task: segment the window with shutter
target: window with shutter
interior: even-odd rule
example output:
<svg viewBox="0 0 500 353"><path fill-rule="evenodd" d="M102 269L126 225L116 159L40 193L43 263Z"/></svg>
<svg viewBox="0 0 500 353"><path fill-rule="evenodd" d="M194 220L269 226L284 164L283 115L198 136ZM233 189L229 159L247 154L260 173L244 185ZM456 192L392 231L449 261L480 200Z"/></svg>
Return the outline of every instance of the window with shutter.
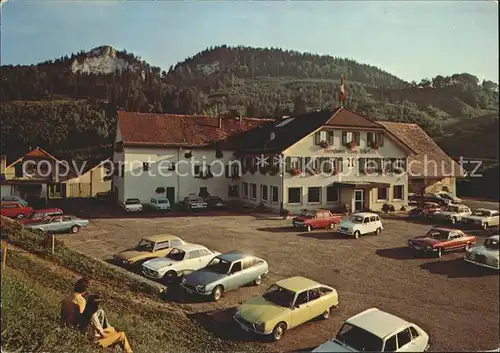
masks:
<svg viewBox="0 0 500 353"><path fill-rule="evenodd" d="M290 172L292 168L292 166L291 157L286 157L286 162L285 160L286 166L286 172Z"/></svg>
<svg viewBox="0 0 500 353"><path fill-rule="evenodd" d="M360 173L364 173L365 169L365 158L359 158L358 161L358 170Z"/></svg>
<svg viewBox="0 0 500 353"><path fill-rule="evenodd" d="M305 157L304 160L304 166L305 168L303 169L308 168L313 168L312 161L311 163L312 159L311 157Z"/></svg>
<svg viewBox="0 0 500 353"><path fill-rule="evenodd" d="M322 164L322 170L327 173L332 172L333 168L332 169L332 164L334 161L334 160L328 157L324 158L323 158L321 162Z"/></svg>
<svg viewBox="0 0 500 353"><path fill-rule="evenodd" d="M359 146L360 142L360 132L357 132L353 133L353 139Z"/></svg>
<svg viewBox="0 0 500 353"><path fill-rule="evenodd" d="M337 158L335 162L336 162L336 163L335 167L337 172L339 172L339 173L343 171L343 159L344 158L341 157Z"/></svg>
<svg viewBox="0 0 500 353"><path fill-rule="evenodd" d="M318 145L320 144L321 138L321 132L319 131L315 133L315 144Z"/></svg>
<svg viewBox="0 0 500 353"><path fill-rule="evenodd" d="M343 131L342 134L342 145L343 145L347 144L348 140L347 142L347 132Z"/></svg>
<svg viewBox="0 0 500 353"><path fill-rule="evenodd" d="M384 137L383 133L379 133L378 136L378 144L381 148L384 144Z"/></svg>
<svg viewBox="0 0 500 353"><path fill-rule="evenodd" d="M368 132L367 135L367 140L368 144L370 144L374 142L374 134L370 132Z"/></svg>
<svg viewBox="0 0 500 353"><path fill-rule="evenodd" d="M327 134L327 140L329 144L329 145L333 145L334 141L334 131L328 131Z"/></svg>

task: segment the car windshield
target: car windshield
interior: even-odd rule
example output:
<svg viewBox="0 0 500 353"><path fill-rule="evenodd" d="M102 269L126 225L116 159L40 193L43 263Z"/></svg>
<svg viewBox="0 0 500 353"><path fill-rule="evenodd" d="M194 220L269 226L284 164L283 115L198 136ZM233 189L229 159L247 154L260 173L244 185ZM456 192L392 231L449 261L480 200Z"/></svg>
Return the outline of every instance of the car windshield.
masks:
<svg viewBox="0 0 500 353"><path fill-rule="evenodd" d="M231 263L227 261L221 259L217 257L214 257L207 266L208 267L206 268L212 272L223 274L228 274Z"/></svg>
<svg viewBox="0 0 500 353"><path fill-rule="evenodd" d="M447 199L453 200L453 197L450 195L446 193L439 193L441 194L437 194L441 197Z"/></svg>
<svg viewBox="0 0 500 353"><path fill-rule="evenodd" d="M335 339L340 342L358 351L376 351L381 352L383 343L382 339L367 331L356 326L344 323L337 335Z"/></svg>
<svg viewBox="0 0 500 353"><path fill-rule="evenodd" d="M45 213L31 213L27 218L30 220L40 220L44 218L45 217Z"/></svg>
<svg viewBox="0 0 500 353"><path fill-rule="evenodd" d="M310 218L314 218L316 214L314 211L303 211L301 215L301 216Z"/></svg>
<svg viewBox="0 0 500 353"><path fill-rule="evenodd" d="M445 211L448 212L452 212L457 213L459 212L459 208L456 206L449 206L445 208Z"/></svg>
<svg viewBox="0 0 500 353"><path fill-rule="evenodd" d="M51 222L52 218L48 217L46 218L45 218L40 222L42 223L46 223L44 224Z"/></svg>
<svg viewBox="0 0 500 353"><path fill-rule="evenodd" d="M363 217L359 216L351 216L350 219L351 222L356 223L362 223L363 221Z"/></svg>
<svg viewBox="0 0 500 353"><path fill-rule="evenodd" d="M439 240L447 240L448 238L449 232L444 230L432 229L426 234L427 237Z"/></svg>
<svg viewBox="0 0 500 353"><path fill-rule="evenodd" d="M281 287L277 285L273 285L263 294L263 298L268 301L280 306L289 308L293 305L293 301L295 296L295 293Z"/></svg>
<svg viewBox="0 0 500 353"><path fill-rule="evenodd" d="M221 198L217 196L211 196L207 199L209 200L216 201L221 201Z"/></svg>
<svg viewBox="0 0 500 353"><path fill-rule="evenodd" d="M490 212L485 210L477 210L473 211L472 215L475 216L486 217L490 216Z"/></svg>
<svg viewBox="0 0 500 353"><path fill-rule="evenodd" d="M136 249L136 250L141 251L152 252L154 248L155 243L149 240L143 239L137 244Z"/></svg>
<svg viewBox="0 0 500 353"><path fill-rule="evenodd" d="M182 250L175 248L173 248L166 257L167 258L176 261L181 261L183 260L185 256L185 252Z"/></svg>
<svg viewBox="0 0 500 353"><path fill-rule="evenodd" d="M158 204L164 204L168 203L168 200L166 199L159 199L157 200Z"/></svg>
<svg viewBox="0 0 500 353"><path fill-rule="evenodd" d="M496 250L498 251L499 249L499 240L497 239L486 239L484 245L486 248Z"/></svg>
<svg viewBox="0 0 500 353"><path fill-rule="evenodd" d="M125 203L127 205L131 205L140 204L140 203L139 199L127 199Z"/></svg>

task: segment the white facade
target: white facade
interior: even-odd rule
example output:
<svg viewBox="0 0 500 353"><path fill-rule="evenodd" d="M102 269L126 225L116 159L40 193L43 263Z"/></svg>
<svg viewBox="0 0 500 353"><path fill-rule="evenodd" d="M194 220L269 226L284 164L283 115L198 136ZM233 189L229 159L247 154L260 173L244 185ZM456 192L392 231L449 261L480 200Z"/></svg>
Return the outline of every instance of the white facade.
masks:
<svg viewBox="0 0 500 353"><path fill-rule="evenodd" d="M143 203L155 196L159 196L158 190L164 188L166 195L172 203L178 202L190 194L208 194L218 196L224 199L236 198L255 205L262 203L269 208L278 211L283 208L295 214L305 208L310 209L319 208L340 209L347 206L352 210L368 210L379 211L386 202L398 210L408 202L408 177L406 173L395 173L388 171L365 172L358 166L368 159L379 161L397 161L406 167L409 149L382 128L348 128L332 126L323 126L283 151L280 157L288 162L272 175L268 172L262 173L259 169L251 172L247 169L239 178L232 178L226 174L225 166L230 165L243 165L244 172L247 166L248 158L255 160L258 156L242 156L243 164L233 151L223 150L218 159L214 148L187 149L176 147L138 147L127 145L114 153L114 162L125 166L121 169L123 176L115 175L113 183L119 202L129 198L139 198ZM336 160L336 173L310 173L303 168L304 159ZM372 148L368 141L368 134L373 134L381 138L380 146ZM356 133L359 139L357 146L351 149L345 146L346 139L352 137ZM301 174L292 175L290 165L301 159ZM324 140L328 136L329 146L325 148L319 144L319 140ZM206 166L210 166L211 177L206 178L202 177L207 171ZM115 144L119 144L122 137L118 128ZM191 154L189 159L185 153Z"/></svg>

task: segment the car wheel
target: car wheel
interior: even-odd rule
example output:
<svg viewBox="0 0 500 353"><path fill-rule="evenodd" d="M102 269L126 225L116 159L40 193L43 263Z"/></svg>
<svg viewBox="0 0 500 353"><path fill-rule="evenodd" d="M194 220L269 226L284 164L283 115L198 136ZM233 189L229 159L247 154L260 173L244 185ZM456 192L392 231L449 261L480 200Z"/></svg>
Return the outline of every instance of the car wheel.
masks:
<svg viewBox="0 0 500 353"><path fill-rule="evenodd" d="M278 341L282 339L284 336L286 332L286 324L282 322L278 324L277 324L273 330L272 333L272 337L274 341Z"/></svg>
<svg viewBox="0 0 500 353"><path fill-rule="evenodd" d="M321 316L324 320L328 320L330 316L330 308L326 309L328 310L325 310Z"/></svg>
<svg viewBox="0 0 500 353"><path fill-rule="evenodd" d="M488 223L484 223L482 227L484 229L482 230L487 230L488 228Z"/></svg>
<svg viewBox="0 0 500 353"><path fill-rule="evenodd" d="M308 231L306 232L311 232L312 228L311 225L307 225L306 230Z"/></svg>
<svg viewBox="0 0 500 353"><path fill-rule="evenodd" d="M455 217L452 217L451 219L451 223L454 224L456 224L457 220Z"/></svg>
<svg viewBox="0 0 500 353"><path fill-rule="evenodd" d="M18 214L16 217L16 219L20 220L24 218L25 217L24 214Z"/></svg>
<svg viewBox="0 0 500 353"><path fill-rule="evenodd" d="M355 239L359 239L360 235L360 232L359 231L355 231L354 233L354 237Z"/></svg>
<svg viewBox="0 0 500 353"><path fill-rule="evenodd" d="M438 248L437 253L437 257L440 258L441 258L444 252L442 248Z"/></svg>
<svg viewBox="0 0 500 353"><path fill-rule="evenodd" d="M335 225L334 223L330 223L329 225L329 229L334 229Z"/></svg>
<svg viewBox="0 0 500 353"><path fill-rule="evenodd" d="M74 225L76 226L72 226L71 229L71 233L75 234L79 232L80 228L81 227Z"/></svg>
<svg viewBox="0 0 500 353"><path fill-rule="evenodd" d="M212 298L214 301L218 301L222 296L223 292L223 290L222 286L218 285L220 286L215 287L213 291L212 292Z"/></svg>
<svg viewBox="0 0 500 353"><path fill-rule="evenodd" d="M258 286L259 285L262 283L262 276L258 276L254 281L254 284Z"/></svg>
<svg viewBox="0 0 500 353"><path fill-rule="evenodd" d="M174 283L178 278L177 272L172 270L166 273L163 278L163 282L169 282Z"/></svg>
<svg viewBox="0 0 500 353"><path fill-rule="evenodd" d="M377 228L375 232L376 235L379 235L381 232L381 228Z"/></svg>

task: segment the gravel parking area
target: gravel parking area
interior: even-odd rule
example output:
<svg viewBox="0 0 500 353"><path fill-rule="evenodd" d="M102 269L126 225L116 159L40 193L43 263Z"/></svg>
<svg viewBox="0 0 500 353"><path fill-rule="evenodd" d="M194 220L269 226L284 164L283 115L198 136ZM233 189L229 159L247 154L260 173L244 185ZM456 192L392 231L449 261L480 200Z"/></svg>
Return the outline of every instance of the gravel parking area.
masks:
<svg viewBox="0 0 500 353"><path fill-rule="evenodd" d="M329 230L318 230L308 233L295 230L290 227L291 221L241 216L214 216L208 217L110 218L92 219L89 227L77 234L60 236L70 247L94 257L108 259L115 253L138 242L143 235L172 233L190 242L202 244L221 252L239 249L252 253L267 260L270 266L270 275L260 287L250 286L228 293L217 303L209 303L193 298L179 298L171 296L172 300L182 301L189 314L223 339L252 340L257 338L244 335L230 319L237 305L253 296L260 294L272 283L283 278L298 275L306 276L336 288L339 293L340 305L327 321L316 320L288 332L286 337L271 348L281 351L290 351L314 348L333 336L345 319L369 307L377 307L400 316L421 326L431 336L431 351L474 351L497 348L499 343L499 285L497 272L465 264L462 253L447 254L442 258L416 258L405 245L409 237L424 234L431 226L390 219L384 221L385 230L380 236L364 236L358 240L342 238ZM499 231L493 230L488 232L476 231L479 243L488 235Z"/></svg>

